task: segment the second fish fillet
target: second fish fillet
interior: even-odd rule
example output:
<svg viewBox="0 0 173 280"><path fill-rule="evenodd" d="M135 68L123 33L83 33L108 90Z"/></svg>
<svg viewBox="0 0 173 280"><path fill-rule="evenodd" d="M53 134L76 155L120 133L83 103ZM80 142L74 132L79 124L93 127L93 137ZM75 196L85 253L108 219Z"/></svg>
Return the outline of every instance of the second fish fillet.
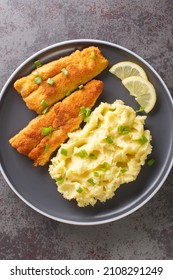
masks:
<svg viewBox="0 0 173 280"><path fill-rule="evenodd" d="M82 89L76 91L71 95L60 102L54 105L46 115L42 115L37 117L28 124L25 128L12 138L9 141L12 146L20 153L26 155L33 160L35 166L41 165L42 166L46 164L49 160L52 154L68 137L68 133L78 128L80 124L83 120L83 116L80 109L82 106L92 108L98 98L102 92L103 88L103 82L98 80L92 80L85 85ZM43 131L51 131L46 136Z"/></svg>

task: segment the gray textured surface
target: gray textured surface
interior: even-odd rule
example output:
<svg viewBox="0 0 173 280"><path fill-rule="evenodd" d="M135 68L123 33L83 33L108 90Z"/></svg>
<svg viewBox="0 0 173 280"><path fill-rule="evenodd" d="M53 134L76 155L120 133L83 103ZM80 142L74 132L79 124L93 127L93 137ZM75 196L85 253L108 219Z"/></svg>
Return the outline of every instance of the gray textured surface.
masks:
<svg viewBox="0 0 173 280"><path fill-rule="evenodd" d="M143 1L137 0L121 0L115 1L111 0L65 1L15 1L11 0L7 1L0 0L0 36L1 40L0 49L1 56L0 61L0 87L2 87L6 80L19 64L33 53L51 44L69 39L90 38L110 41L121 45L139 54L155 68L164 80L172 94L173 90L173 0L147 0ZM139 210L126 218L109 224L91 227L72 226L56 222L42 216L24 204L11 190L0 175L0 259L133 259L173 259L173 173L172 171L163 186L153 199Z"/></svg>

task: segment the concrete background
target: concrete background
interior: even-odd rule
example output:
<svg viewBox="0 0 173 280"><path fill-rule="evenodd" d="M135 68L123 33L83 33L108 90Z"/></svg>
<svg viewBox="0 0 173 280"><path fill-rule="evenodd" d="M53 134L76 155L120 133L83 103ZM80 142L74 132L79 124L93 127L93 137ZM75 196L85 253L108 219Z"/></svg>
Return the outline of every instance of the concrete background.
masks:
<svg viewBox="0 0 173 280"><path fill-rule="evenodd" d="M18 65L35 52L49 45L66 40L81 38L89 38L105 40L121 45L135 52L149 62L163 78L169 89L173 94L173 0L167 0L114 0L89 0L85 1L69 0L48 1L0 0L0 89ZM0 180L0 259L173 259L173 173L172 171L163 186L153 199L139 210L124 219L104 225L83 227L64 224L53 221L37 213L22 202L10 189L1 175Z"/></svg>

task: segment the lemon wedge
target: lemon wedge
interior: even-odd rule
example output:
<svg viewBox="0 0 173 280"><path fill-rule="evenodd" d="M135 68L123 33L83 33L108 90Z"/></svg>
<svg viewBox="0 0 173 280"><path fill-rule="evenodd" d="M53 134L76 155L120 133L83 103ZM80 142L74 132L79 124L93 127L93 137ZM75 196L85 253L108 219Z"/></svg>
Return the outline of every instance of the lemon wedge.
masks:
<svg viewBox="0 0 173 280"><path fill-rule="evenodd" d="M146 80L148 80L145 72L140 66L135 63L128 61L122 61L124 62L120 62L112 66L109 70L109 72L113 74L118 77L118 78L122 80L129 77L134 76L139 76Z"/></svg>
<svg viewBox="0 0 173 280"><path fill-rule="evenodd" d="M148 113L152 110L156 102L156 92L154 86L148 81L138 76L133 76L127 78L122 81L123 85L125 86L132 96L134 96L136 100L140 105L142 107L143 107L145 112Z"/></svg>

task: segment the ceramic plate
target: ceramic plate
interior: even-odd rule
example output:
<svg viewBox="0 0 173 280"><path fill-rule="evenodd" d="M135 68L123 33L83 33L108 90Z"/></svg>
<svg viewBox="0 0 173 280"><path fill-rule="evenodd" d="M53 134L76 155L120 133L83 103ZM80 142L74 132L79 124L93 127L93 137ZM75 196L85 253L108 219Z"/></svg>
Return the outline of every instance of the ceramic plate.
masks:
<svg viewBox="0 0 173 280"><path fill-rule="evenodd" d="M151 66L136 54L118 45L107 42L96 40L73 40L55 44L44 49L33 55L20 65L7 81L1 93L0 110L0 152L1 170L7 182L13 191L28 205L40 213L55 220L71 224L86 225L100 224L116 220L126 216L138 209L148 201L155 194L165 181L171 169L173 158L173 104L170 93L161 78ZM151 168L146 164L143 166L137 180L131 183L122 185L116 192L115 196L110 200L103 204L99 203L93 207L79 208L74 201L67 201L57 192L55 183L50 177L48 171L48 164L43 167L34 167L28 158L20 154L10 146L8 140L26 125L36 114L28 109L18 93L14 89L13 84L17 79L30 73L34 68L33 62L39 58L43 64L59 58L68 55L77 49L82 49L91 45L94 45L99 47L103 54L109 61L109 67L97 77L104 82L104 91L98 100L96 106L103 102L113 103L116 99L120 99L136 110L140 107L135 100L127 91L119 79L108 72L109 68L114 64L121 61L128 60L136 63L143 67L146 72L149 79L156 89L157 95L157 101L155 107L148 115L145 128L150 130L153 138L152 142L153 148L151 157L155 159L155 163Z"/></svg>

